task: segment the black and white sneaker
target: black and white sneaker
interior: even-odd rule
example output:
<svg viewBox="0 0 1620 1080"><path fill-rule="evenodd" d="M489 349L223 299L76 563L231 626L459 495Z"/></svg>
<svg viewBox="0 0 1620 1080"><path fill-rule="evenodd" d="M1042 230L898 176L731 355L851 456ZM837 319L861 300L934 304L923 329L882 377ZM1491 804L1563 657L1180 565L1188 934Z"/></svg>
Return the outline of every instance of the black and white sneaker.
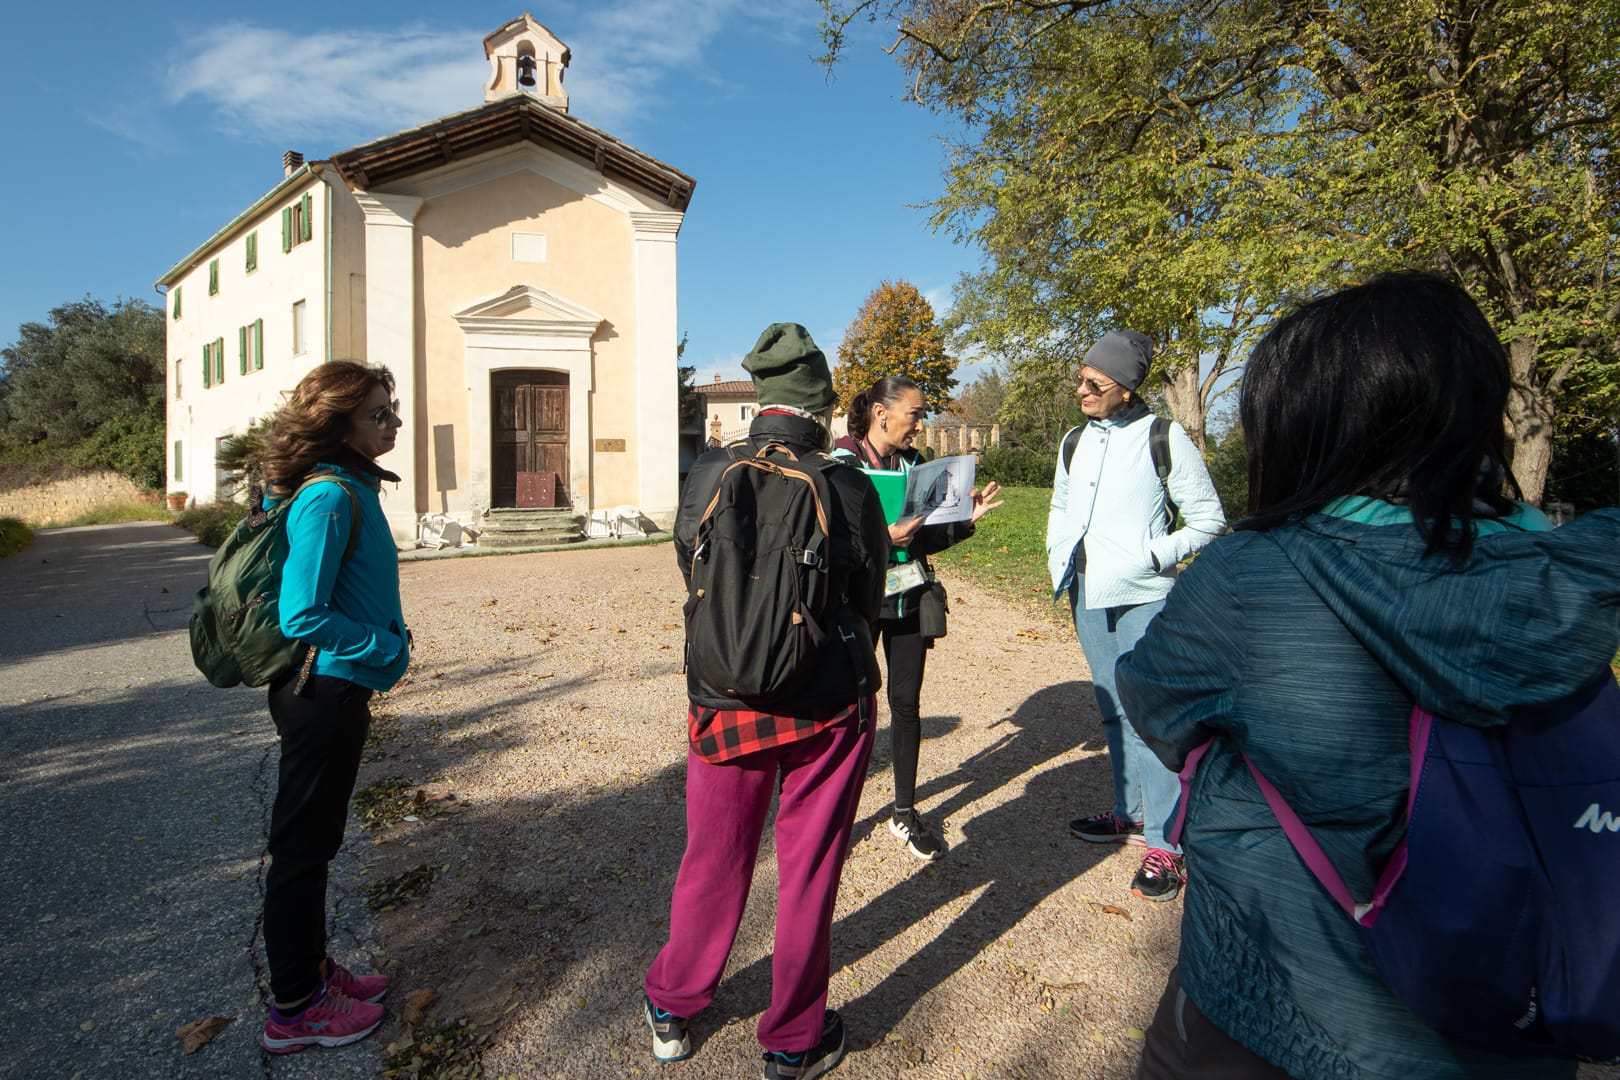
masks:
<svg viewBox="0 0 1620 1080"><path fill-rule="evenodd" d="M793 1054L771 1051L765 1053L762 1080L812 1080L829 1072L840 1063L845 1051L845 1028L840 1016L835 1010L826 1010L824 1017L823 1035L819 1043L809 1050Z"/></svg>
<svg viewBox="0 0 1620 1080"><path fill-rule="evenodd" d="M1136 896L1157 902L1172 901L1180 892L1186 881L1184 857L1159 849L1149 849L1144 856L1141 866L1132 880L1131 890Z"/></svg>
<svg viewBox="0 0 1620 1080"><path fill-rule="evenodd" d="M659 1008L644 996L644 1017L653 1035L652 1054L655 1059L662 1062L670 1062L683 1060L691 1056L692 1051L687 1029L687 1018L679 1017Z"/></svg>
<svg viewBox="0 0 1620 1080"><path fill-rule="evenodd" d="M943 856L947 849L947 845L914 810L896 811L888 825L890 832L906 844L911 854L922 861L934 861Z"/></svg>
<svg viewBox="0 0 1620 1080"><path fill-rule="evenodd" d="M1069 824L1069 832L1077 838L1094 843L1122 843L1144 845L1144 827L1142 823L1130 821L1119 817L1111 810L1090 817L1076 819Z"/></svg>

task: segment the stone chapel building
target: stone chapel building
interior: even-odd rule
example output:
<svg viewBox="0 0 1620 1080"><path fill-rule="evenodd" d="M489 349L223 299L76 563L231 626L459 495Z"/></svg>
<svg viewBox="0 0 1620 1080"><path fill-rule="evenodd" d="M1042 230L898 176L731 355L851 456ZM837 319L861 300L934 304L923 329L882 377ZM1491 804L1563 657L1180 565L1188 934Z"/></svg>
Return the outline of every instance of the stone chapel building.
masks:
<svg viewBox="0 0 1620 1080"><path fill-rule="evenodd" d="M564 505L580 516L604 506L633 506L663 528L672 522L678 496L677 239L696 181L572 115L562 78L571 58L566 46L528 14L501 26L483 41L490 67L481 105L312 161L286 154L282 180L157 279L168 307L168 490L205 503L217 498L216 445L266 415L311 366L336 358L387 365L396 376L404 431L384 464L403 478L397 491L385 485L384 505L398 541L414 541L420 514L449 513L471 524L500 508Z"/></svg>

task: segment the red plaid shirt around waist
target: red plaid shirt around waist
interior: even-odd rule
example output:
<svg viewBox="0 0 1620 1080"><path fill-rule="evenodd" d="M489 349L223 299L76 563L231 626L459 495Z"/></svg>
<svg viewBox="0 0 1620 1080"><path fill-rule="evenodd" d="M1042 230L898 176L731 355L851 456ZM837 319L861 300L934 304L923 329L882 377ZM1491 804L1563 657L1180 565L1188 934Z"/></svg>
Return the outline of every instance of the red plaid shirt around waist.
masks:
<svg viewBox="0 0 1620 1080"><path fill-rule="evenodd" d="M809 738L834 725L857 719L862 701L858 700L846 706L812 709L801 715L777 714L746 709L716 709L690 703L688 717L689 739L692 751L711 764L723 764L751 754Z"/></svg>

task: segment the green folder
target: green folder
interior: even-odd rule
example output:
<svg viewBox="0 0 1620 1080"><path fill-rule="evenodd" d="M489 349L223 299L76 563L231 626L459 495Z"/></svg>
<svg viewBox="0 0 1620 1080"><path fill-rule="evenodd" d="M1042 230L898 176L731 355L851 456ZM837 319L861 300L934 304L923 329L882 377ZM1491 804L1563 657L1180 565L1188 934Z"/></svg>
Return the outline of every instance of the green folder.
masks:
<svg viewBox="0 0 1620 1080"><path fill-rule="evenodd" d="M907 474L902 471L868 470L866 474L872 482L879 496L881 506L887 522L892 525L897 522L904 504L907 486ZM893 560L897 562L907 562L908 557L904 549L894 549L892 555Z"/></svg>
<svg viewBox="0 0 1620 1080"><path fill-rule="evenodd" d="M886 520L890 524L897 523L904 504L907 485L907 474L902 471L886 471L875 470L865 472L877 490Z"/></svg>

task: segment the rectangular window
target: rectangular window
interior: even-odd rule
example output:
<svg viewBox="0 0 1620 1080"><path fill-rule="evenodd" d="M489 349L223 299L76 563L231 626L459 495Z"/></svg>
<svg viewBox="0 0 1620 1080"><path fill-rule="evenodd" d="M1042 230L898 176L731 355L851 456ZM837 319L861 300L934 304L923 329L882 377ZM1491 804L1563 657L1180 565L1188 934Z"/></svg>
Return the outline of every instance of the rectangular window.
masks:
<svg viewBox="0 0 1620 1080"><path fill-rule="evenodd" d="M744 421L749 421L754 417L756 410L756 406L747 404L744 404L739 407L740 419Z"/></svg>
<svg viewBox="0 0 1620 1080"><path fill-rule="evenodd" d="M312 239L312 197L307 191L296 203L282 210L282 230L283 252L290 251L294 246Z"/></svg>
<svg viewBox="0 0 1620 1080"><path fill-rule="evenodd" d="M262 320L257 320L253 323L239 327L239 361L240 373L245 375L252 371L263 370L262 341Z"/></svg>
<svg viewBox="0 0 1620 1080"><path fill-rule="evenodd" d="M176 321L181 318L181 311L182 291L180 285L173 288L173 317Z"/></svg>
<svg viewBox="0 0 1620 1080"><path fill-rule="evenodd" d="M216 338L214 345L215 377L216 384L222 384L225 376L224 345L224 338Z"/></svg>
<svg viewBox="0 0 1620 1080"><path fill-rule="evenodd" d="M293 355L304 355L307 351L306 325L307 321L307 306L305 300L299 300L292 305L292 329Z"/></svg>
<svg viewBox="0 0 1620 1080"><path fill-rule="evenodd" d="M206 343L203 347L202 372L202 387L210 388L213 382L212 343Z"/></svg>
<svg viewBox="0 0 1620 1080"><path fill-rule="evenodd" d="M256 230L247 235L245 242L245 271L250 274L257 269L257 234Z"/></svg>
<svg viewBox="0 0 1620 1080"><path fill-rule="evenodd" d="M208 295L216 295L219 290L219 262L217 258L210 261L209 266L209 276Z"/></svg>
<svg viewBox="0 0 1620 1080"><path fill-rule="evenodd" d="M182 398L182 362L180 358L176 358L174 362L174 396L177 401Z"/></svg>
<svg viewBox="0 0 1620 1080"><path fill-rule="evenodd" d="M183 469L183 443L180 439L173 442L173 461L171 471L171 480L176 483L184 482Z"/></svg>

